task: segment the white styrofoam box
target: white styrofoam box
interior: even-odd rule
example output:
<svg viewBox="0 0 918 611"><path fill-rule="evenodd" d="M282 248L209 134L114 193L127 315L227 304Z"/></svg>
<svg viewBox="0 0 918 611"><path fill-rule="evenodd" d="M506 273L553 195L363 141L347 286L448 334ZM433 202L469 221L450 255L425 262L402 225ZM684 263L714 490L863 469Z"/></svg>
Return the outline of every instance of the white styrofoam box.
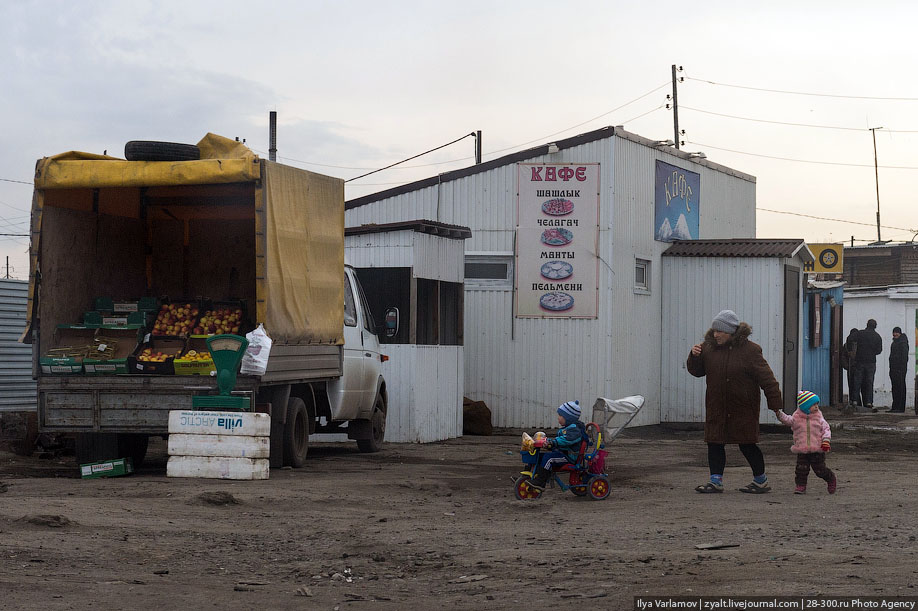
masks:
<svg viewBox="0 0 918 611"><path fill-rule="evenodd" d="M180 410L169 411L168 433L194 434L203 435L210 434L256 436L270 436L270 418L269 414L246 412L227 412Z"/></svg>
<svg viewBox="0 0 918 611"><path fill-rule="evenodd" d="M248 436L213 434L204 435L184 434L169 434L168 443L168 455L173 456L198 456L260 458L268 458L270 451L270 438L266 436Z"/></svg>
<svg viewBox="0 0 918 611"><path fill-rule="evenodd" d="M170 456L167 463L167 477L205 478L212 479L254 480L269 479L269 459L263 459L191 456Z"/></svg>

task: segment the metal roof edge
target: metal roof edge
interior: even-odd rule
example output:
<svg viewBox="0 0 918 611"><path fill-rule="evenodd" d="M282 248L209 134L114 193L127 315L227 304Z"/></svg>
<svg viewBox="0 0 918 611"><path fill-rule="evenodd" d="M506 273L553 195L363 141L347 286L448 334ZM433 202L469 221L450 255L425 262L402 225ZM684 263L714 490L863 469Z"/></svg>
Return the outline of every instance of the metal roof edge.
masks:
<svg viewBox="0 0 918 611"><path fill-rule="evenodd" d="M661 146L658 141L649 139L631 132L626 131L623 126L615 126L614 135L630 141L638 143L671 155L685 161L687 161L713 169L753 183L757 181L755 176L701 158L693 157L693 153L686 152L671 146Z"/></svg>
<svg viewBox="0 0 918 611"><path fill-rule="evenodd" d="M348 210L396 196L483 172L506 165L549 154L549 147L552 143L560 149L565 149L603 139L617 137L637 143L692 163L704 166L749 182L755 183L757 178L751 175L707 160L692 156L692 154L667 146L662 146L656 141L625 130L623 126L607 126L601 128L513 153L479 164L457 169L350 200L345 202L345 209Z"/></svg>
<svg viewBox="0 0 918 611"><path fill-rule="evenodd" d="M467 227L420 219L418 220L397 222L382 224L366 224L354 227L345 227L345 236L356 235L364 235L374 233L382 233L396 231L413 231L437 236L449 239L465 240L471 237L471 230Z"/></svg>
<svg viewBox="0 0 918 611"><path fill-rule="evenodd" d="M549 144L555 144L559 149L563 149L611 137L616 133L616 128L609 126L564 139L555 141L513 153L482 163L442 173L432 177L416 181L364 196L345 202L345 209L347 210L406 193L490 170L502 166L549 154Z"/></svg>

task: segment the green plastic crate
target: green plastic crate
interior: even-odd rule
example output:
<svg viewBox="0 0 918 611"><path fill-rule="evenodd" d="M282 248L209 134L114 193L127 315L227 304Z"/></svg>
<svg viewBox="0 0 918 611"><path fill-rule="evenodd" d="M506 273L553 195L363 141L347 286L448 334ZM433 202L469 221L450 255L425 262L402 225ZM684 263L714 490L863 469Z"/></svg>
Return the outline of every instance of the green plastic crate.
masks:
<svg viewBox="0 0 918 611"><path fill-rule="evenodd" d="M130 457L84 464L80 465L82 479L93 479L128 475L134 472L132 460Z"/></svg>

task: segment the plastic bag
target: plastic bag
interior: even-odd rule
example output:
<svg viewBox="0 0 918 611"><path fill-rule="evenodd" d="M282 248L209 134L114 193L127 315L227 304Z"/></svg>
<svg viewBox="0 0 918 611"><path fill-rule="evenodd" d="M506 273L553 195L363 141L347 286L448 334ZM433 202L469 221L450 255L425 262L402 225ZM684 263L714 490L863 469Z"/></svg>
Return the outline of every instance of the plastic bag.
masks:
<svg viewBox="0 0 918 611"><path fill-rule="evenodd" d="M258 327L245 335L249 343L241 362L240 373L244 375L263 375L267 368L272 341L263 328L263 324L259 323Z"/></svg>
<svg viewBox="0 0 918 611"><path fill-rule="evenodd" d="M522 434L521 450L526 451L532 452L534 447L533 443L533 439L528 433L524 432Z"/></svg>

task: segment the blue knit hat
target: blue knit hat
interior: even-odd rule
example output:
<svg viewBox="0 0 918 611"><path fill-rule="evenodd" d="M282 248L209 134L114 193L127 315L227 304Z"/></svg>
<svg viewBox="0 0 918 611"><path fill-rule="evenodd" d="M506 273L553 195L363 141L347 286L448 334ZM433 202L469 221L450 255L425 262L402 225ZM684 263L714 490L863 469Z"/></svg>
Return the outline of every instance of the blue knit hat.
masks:
<svg viewBox="0 0 918 611"><path fill-rule="evenodd" d="M568 401L557 408L557 413L563 417L566 425L568 425L579 420L581 413L581 409L578 401Z"/></svg>
<svg viewBox="0 0 918 611"><path fill-rule="evenodd" d="M812 407L814 406L818 406L820 400L819 396L809 391L799 391L797 397L797 407L805 414L809 414Z"/></svg>

